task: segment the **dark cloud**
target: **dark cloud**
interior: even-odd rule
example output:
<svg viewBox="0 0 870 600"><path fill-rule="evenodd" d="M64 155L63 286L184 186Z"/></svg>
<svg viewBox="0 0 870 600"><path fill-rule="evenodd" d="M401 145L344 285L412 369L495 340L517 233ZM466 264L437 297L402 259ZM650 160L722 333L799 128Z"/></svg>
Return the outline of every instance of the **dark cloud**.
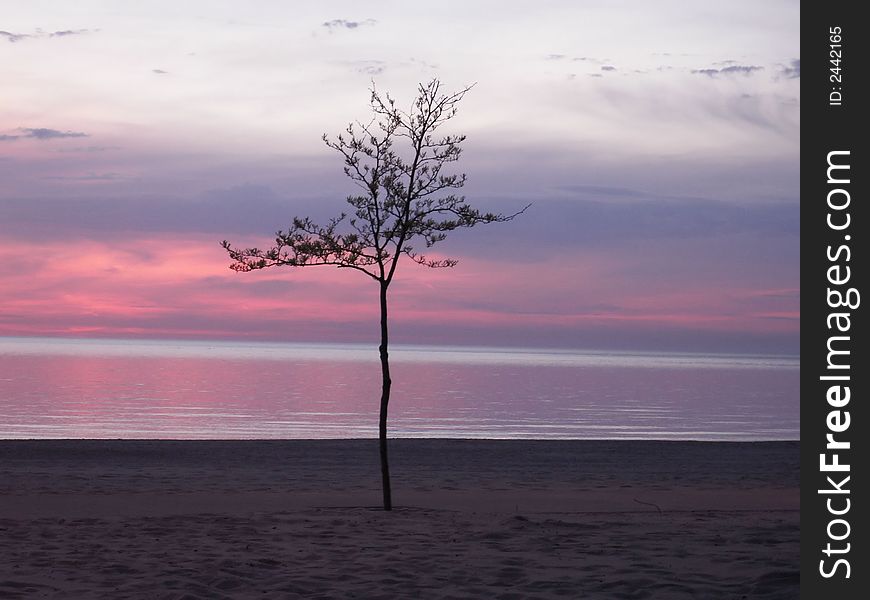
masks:
<svg viewBox="0 0 870 600"><path fill-rule="evenodd" d="M384 72L385 67L381 65L370 65L365 67L361 67L358 72L369 75L378 75Z"/></svg>
<svg viewBox="0 0 870 600"><path fill-rule="evenodd" d="M5 37L9 42L14 43L22 40L33 36L26 34L16 34L11 32L0 30L0 37Z"/></svg>
<svg viewBox="0 0 870 600"><path fill-rule="evenodd" d="M93 30L85 29L77 29L75 30L69 29L67 30L61 30L47 33L39 30L34 34L28 34L14 33L0 30L0 37L4 37L10 42L14 43L26 39L67 37L75 35L80 35L89 33Z"/></svg>
<svg viewBox="0 0 870 600"><path fill-rule="evenodd" d="M750 75L757 71L762 71L764 67L751 65L730 65L720 69L714 68L697 69L690 71L694 74L704 75L710 77L715 77L719 75L730 75L735 74Z"/></svg>
<svg viewBox="0 0 870 600"><path fill-rule="evenodd" d="M763 67L758 66L736 65L731 65L720 69L720 73L727 74L731 73L746 74L750 74L756 71L763 70Z"/></svg>
<svg viewBox="0 0 870 600"><path fill-rule="evenodd" d="M468 236L461 233L454 236L451 246L457 255L485 256L521 262L582 250L620 252L629 247L655 242L679 243L684 241L701 246L708 240L716 237L743 236L760 244L765 240L791 239L796 253L799 239L800 217L796 198L760 199L753 193L753 201L737 202L697 196L670 194L626 187L602 185L572 185L559 187L542 196L513 199L482 197L477 203L482 209L507 212L520 208L524 202L533 201L532 206L519 218L504 226L510 228L509 236L520 250L516 255L505 249L500 237L506 234L497 228L481 228Z"/></svg>
<svg viewBox="0 0 870 600"><path fill-rule="evenodd" d="M19 139L28 139L47 140L65 138L73 138L88 137L87 133L68 131L63 131L47 128L18 128L23 134L15 135L0 135L0 141L15 141Z"/></svg>
<svg viewBox="0 0 870 600"><path fill-rule="evenodd" d="M168 72L164 70L160 69L152 69L152 73L160 75L167 74L168 74Z"/></svg>
<svg viewBox="0 0 870 600"><path fill-rule="evenodd" d="M358 60L349 62L357 73L373 76L379 75L385 71L387 67L387 63L385 61L377 60Z"/></svg>
<svg viewBox="0 0 870 600"><path fill-rule="evenodd" d="M601 67L602 72L603 71L607 71L610 72L618 70L617 69L617 68L611 65L605 65Z"/></svg>
<svg viewBox="0 0 870 600"><path fill-rule="evenodd" d="M127 236L132 232L147 234L158 233L207 233L216 237L248 235L268 238L277 230L288 225L294 215L309 216L318 221L324 221L347 207L340 197L327 200L312 197L293 200L277 194L269 187L251 184L209 191L192 198L182 198L170 196L96 197L64 195L58 198L40 198L32 200L5 198L0 203L0 237L38 236L62 227L71 238L79 238ZM55 177L54 181L118 181L125 176L115 173L96 173L75 177Z"/></svg>
<svg viewBox="0 0 870 600"><path fill-rule="evenodd" d="M594 264L603 257L614 257L614 280L621 281L622 289L649 296L693 286L720 289L754 289L776 301L794 299L798 279L799 213L795 202L755 201L738 204L703 197L671 195L660 189L651 192L640 187L579 183L546 190L521 217L500 226L458 231L437 248L447 256L460 258L460 269L472 259L516 264L520 272L530 272L536 263L563 270L565 278L582 277L584 264ZM215 190L190 198L154 196L93 198L64 194L58 198L4 199L0 204L0 238L11 240L55 239L58 235L72 242L83 239L106 242L179 236L213 245L215 256L223 256L217 242L223 238L241 246L268 243L276 229L286 227L293 215L309 215L318 223L347 207L340 199L277 193L261 185L245 185L234 188ZM598 282L589 280L590 293L570 299L573 306L617 312L621 292L595 293ZM521 208L526 200L476 196L473 203L483 210L510 212ZM606 328L583 339L598 341L621 333ZM735 339L749 347L770 337L750 341L735 333ZM505 335L522 340L524 333L507 327ZM557 326L540 339L556 342ZM637 332L626 333L625 344L638 342ZM266 294L293 291L263 288L256 291ZM660 328L657 334L670 337L674 330ZM710 334L710 343L716 347L718 335ZM796 349L796 344L782 342L784 348Z"/></svg>
<svg viewBox="0 0 870 600"><path fill-rule="evenodd" d="M86 34L92 31L88 29L78 29L76 30L66 30L56 31L49 34L48 33L48 37L65 37L75 35L79 35Z"/></svg>
<svg viewBox="0 0 870 600"><path fill-rule="evenodd" d="M46 128L24 128L20 129L25 133L22 137L36 138L42 140L62 138L69 138L88 137L88 134L80 132L64 131Z"/></svg>
<svg viewBox="0 0 870 600"><path fill-rule="evenodd" d="M789 79L795 79L800 78L800 59L795 59L790 62L790 65L785 67L781 70L781 74L785 77Z"/></svg>
<svg viewBox="0 0 870 600"><path fill-rule="evenodd" d="M682 197L615 186L576 185L559 187L550 198L509 200L483 199L478 203L482 209L506 212L517 210L530 200L536 201L522 218L511 222L520 248L535 249L531 254L547 254L566 248L618 248L629 240L673 238L702 240L707 236L739 232L765 237L779 233L798 237L799 215L793 202L771 201L742 204L686 196ZM246 185L211 191L192 198L142 196L133 198L68 196L24 200L7 199L0 203L0 237L37 237L46 230L62 228L69 237L125 236L132 232L151 233L168 232L243 237L247 235L266 237L288 224L293 215L310 216L316 221L322 221L347 208L340 198L285 196L261 185ZM473 250L475 254L486 253L480 247L489 247L495 253L503 252L503 233L496 228L482 228L471 236L456 235L456 247ZM82 176L94 181L118 178L117 174L108 173Z"/></svg>
<svg viewBox="0 0 870 600"><path fill-rule="evenodd" d="M324 27L331 32L337 30L345 29L350 30L354 30L364 26L374 25L377 21L373 19L368 19L361 21L357 21L342 19L335 19L321 23L323 28Z"/></svg>

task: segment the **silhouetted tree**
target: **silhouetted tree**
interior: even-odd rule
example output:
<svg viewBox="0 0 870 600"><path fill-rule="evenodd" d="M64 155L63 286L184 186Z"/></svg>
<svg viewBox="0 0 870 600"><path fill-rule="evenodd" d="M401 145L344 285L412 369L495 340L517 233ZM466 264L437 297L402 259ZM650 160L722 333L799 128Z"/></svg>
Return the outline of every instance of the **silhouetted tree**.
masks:
<svg viewBox="0 0 870 600"><path fill-rule="evenodd" d="M435 79L420 86L411 111L400 110L389 95L381 96L373 86L370 100L373 116L369 124L351 123L344 132L333 139L324 134L323 141L343 157L345 173L361 191L347 198L352 214L343 213L323 225L317 225L308 218L294 218L288 231L278 231L274 246L268 249L233 247L227 240L221 243L233 261L229 268L242 272L277 266L303 267L319 265L329 265L361 272L378 283L380 308L380 357L382 376L379 422L379 438L384 510L391 510L392 506L387 444L387 416L391 387L388 347L388 291L401 256L405 255L418 264L433 268L453 267L458 261L447 258L429 258L418 247L430 248L445 238L447 233L458 228L511 220L523 211L509 215L480 212L454 193L466 183L466 174L448 174L444 168L459 159L464 135L434 136L440 128L457 114L457 106L470 87L451 94L442 93L440 81Z"/></svg>

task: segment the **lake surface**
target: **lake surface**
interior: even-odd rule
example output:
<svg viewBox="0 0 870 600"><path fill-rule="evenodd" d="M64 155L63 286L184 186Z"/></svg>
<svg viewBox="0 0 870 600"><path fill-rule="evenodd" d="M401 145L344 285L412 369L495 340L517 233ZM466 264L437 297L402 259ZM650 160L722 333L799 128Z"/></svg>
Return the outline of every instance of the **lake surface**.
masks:
<svg viewBox="0 0 870 600"><path fill-rule="evenodd" d="M277 344L273 343L0 338L0 438L292 439L377 437L380 371L376 345ZM390 435L397 437L731 440L799 440L799 360L795 357L604 352L483 348L397 346L391 349L393 388L390 409Z"/></svg>

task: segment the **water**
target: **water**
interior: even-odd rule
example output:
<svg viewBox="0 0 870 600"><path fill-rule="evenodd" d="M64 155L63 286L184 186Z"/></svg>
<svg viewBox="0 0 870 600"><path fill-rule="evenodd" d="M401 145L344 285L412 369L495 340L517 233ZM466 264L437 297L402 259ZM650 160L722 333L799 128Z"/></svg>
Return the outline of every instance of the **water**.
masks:
<svg viewBox="0 0 870 600"><path fill-rule="evenodd" d="M376 437L381 372L375 346L258 343L0 338L0 438L105 438L214 439L331 438ZM397 346L391 350L393 390L390 412L390 433L397 437L602 439L799 440L799 361L792 357L729 355L669 354Z"/></svg>

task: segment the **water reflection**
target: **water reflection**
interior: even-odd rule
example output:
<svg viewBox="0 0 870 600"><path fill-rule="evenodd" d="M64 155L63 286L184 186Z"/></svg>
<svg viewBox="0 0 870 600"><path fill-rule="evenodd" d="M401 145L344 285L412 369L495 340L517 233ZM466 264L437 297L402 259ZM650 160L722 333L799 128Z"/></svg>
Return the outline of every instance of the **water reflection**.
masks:
<svg viewBox="0 0 870 600"><path fill-rule="evenodd" d="M232 344L222 344L214 354L203 343L173 343L161 355L159 343L95 342L75 343L66 339L55 349L49 341L17 343L0 340L0 438L331 438L376 436L380 373L373 350L332 346L309 353L305 348L282 346L277 356L251 344L238 346L235 358ZM799 438L799 373L795 359L738 357L614 355L540 352L515 354L499 350L487 359L479 348L458 358L447 349L420 349L413 360L395 360L391 431L395 436L444 437L749 440ZM257 360L259 353L268 353L269 360Z"/></svg>

